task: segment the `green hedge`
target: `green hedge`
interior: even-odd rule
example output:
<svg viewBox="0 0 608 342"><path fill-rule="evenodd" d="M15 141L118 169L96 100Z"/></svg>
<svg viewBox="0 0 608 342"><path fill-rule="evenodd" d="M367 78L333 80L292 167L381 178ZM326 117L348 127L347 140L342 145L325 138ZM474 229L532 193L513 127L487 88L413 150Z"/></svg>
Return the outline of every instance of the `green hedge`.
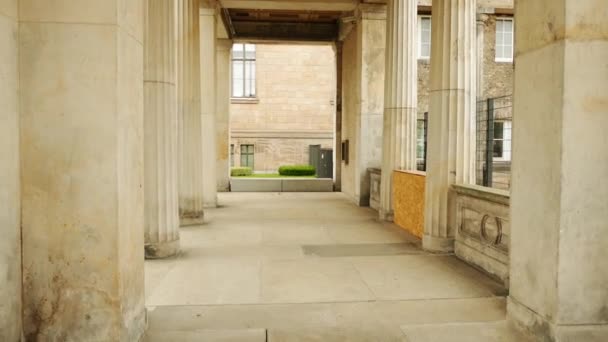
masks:
<svg viewBox="0 0 608 342"><path fill-rule="evenodd" d="M314 166L308 165L286 165L279 167L278 171L280 175L285 176L313 176L316 174L316 170Z"/></svg>
<svg viewBox="0 0 608 342"><path fill-rule="evenodd" d="M234 177L243 176L248 176L252 174L252 168L248 167L232 167L231 170L231 176L236 176Z"/></svg>

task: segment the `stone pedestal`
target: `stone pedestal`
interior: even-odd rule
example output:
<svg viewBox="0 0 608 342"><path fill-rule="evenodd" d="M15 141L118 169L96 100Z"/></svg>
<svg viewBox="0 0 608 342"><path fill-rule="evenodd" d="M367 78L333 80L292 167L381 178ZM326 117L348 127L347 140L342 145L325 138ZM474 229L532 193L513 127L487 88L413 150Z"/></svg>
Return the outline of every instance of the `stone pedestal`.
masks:
<svg viewBox="0 0 608 342"><path fill-rule="evenodd" d="M19 74L22 202L23 304L24 335L26 341L139 341L145 328L143 246L144 242L143 107L143 1L90 0L86 1L19 1ZM7 51L0 47L0 56ZM2 105L2 114L8 108ZM2 154L2 166L6 155Z"/></svg>
<svg viewBox="0 0 608 342"><path fill-rule="evenodd" d="M204 220L203 207L203 165L200 87L200 47L199 24L199 0L179 0L177 6L177 88L179 132L179 206L180 222L181 226L202 224Z"/></svg>
<svg viewBox="0 0 608 342"><path fill-rule="evenodd" d="M541 0L516 2L516 44L511 205L511 227L510 294L508 304L508 319L549 341L607 341L608 336L608 228L606 219L608 214L608 134L608 37L607 6L602 0Z"/></svg>
<svg viewBox="0 0 608 342"><path fill-rule="evenodd" d="M476 0L433 0L430 97L427 168L425 200L425 230L423 238L423 247L429 251L453 251L455 227L451 226L448 217L450 202L448 196L450 184L469 184L474 182L476 85Z"/></svg>
<svg viewBox="0 0 608 342"><path fill-rule="evenodd" d="M18 40L17 0L10 0L0 3L0 80L0 135L0 202L3 206L0 210L0 341L6 341L15 342L20 340L22 327L21 320L21 228L19 148L18 73Z"/></svg>
<svg viewBox="0 0 608 342"><path fill-rule="evenodd" d="M382 165L381 200L380 219L393 221L393 202L392 198L393 188L392 174L395 169L406 170L416 170L417 89L417 39L417 2L408 0L393 0L388 2L387 19L387 35L384 103Z"/></svg>
<svg viewBox="0 0 608 342"><path fill-rule="evenodd" d="M216 44L216 115L217 113L216 122L217 171L217 187L218 191L224 192L229 190L230 182L230 118L231 56L232 40L228 39L217 39Z"/></svg>
<svg viewBox="0 0 608 342"><path fill-rule="evenodd" d="M203 160L203 205L206 207L217 207L217 180L216 175L217 171L216 124L216 74L215 70L216 64L216 36L215 32L216 28L216 11L215 7L202 7L200 10L200 61L201 69L200 73L201 87L201 105Z"/></svg>
<svg viewBox="0 0 608 342"><path fill-rule="evenodd" d="M177 5L172 0L150 0L147 5L147 10L144 45L145 46L144 63L144 160L145 180L144 184L145 194L145 258L162 258L174 255L179 251L179 218L178 195L178 136L177 96L176 87L176 26L175 22Z"/></svg>

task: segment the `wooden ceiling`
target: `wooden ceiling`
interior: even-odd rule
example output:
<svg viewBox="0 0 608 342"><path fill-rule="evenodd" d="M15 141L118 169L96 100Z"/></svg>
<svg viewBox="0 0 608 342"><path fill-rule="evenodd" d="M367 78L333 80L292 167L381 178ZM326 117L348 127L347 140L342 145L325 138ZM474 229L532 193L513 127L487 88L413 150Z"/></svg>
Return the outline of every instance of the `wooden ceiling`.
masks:
<svg viewBox="0 0 608 342"><path fill-rule="evenodd" d="M233 39L246 39L312 41L331 41L337 38L339 27L338 21L344 12L332 11L281 10L251 9L224 9L223 18L231 34Z"/></svg>

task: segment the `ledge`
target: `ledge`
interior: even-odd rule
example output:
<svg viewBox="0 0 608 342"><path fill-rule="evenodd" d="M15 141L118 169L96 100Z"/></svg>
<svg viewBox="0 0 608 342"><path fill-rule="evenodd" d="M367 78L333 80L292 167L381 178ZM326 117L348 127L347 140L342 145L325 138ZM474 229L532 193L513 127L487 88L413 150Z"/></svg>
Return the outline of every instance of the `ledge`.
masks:
<svg viewBox="0 0 608 342"><path fill-rule="evenodd" d="M460 195L464 195L508 206L510 203L510 195L509 191L497 189L475 185L455 184L452 187L453 191Z"/></svg>
<svg viewBox="0 0 608 342"><path fill-rule="evenodd" d="M408 174L419 176L426 177L426 172L422 171L414 170L394 170L394 172L396 172Z"/></svg>
<svg viewBox="0 0 608 342"><path fill-rule="evenodd" d="M231 104L255 104L259 103L259 98L255 97L253 98L231 98L230 101Z"/></svg>

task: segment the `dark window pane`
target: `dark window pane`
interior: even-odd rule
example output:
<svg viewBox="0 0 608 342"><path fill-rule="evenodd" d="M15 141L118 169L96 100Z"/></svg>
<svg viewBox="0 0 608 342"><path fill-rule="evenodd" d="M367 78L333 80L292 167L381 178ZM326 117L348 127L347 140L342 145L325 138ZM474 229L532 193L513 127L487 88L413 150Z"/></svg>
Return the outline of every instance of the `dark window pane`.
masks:
<svg viewBox="0 0 608 342"><path fill-rule="evenodd" d="M493 156L497 158L502 158L503 156L503 140L495 140L494 143Z"/></svg>
<svg viewBox="0 0 608 342"><path fill-rule="evenodd" d="M494 125L494 138L497 139L503 139L504 135L504 123L502 122L495 122Z"/></svg>

